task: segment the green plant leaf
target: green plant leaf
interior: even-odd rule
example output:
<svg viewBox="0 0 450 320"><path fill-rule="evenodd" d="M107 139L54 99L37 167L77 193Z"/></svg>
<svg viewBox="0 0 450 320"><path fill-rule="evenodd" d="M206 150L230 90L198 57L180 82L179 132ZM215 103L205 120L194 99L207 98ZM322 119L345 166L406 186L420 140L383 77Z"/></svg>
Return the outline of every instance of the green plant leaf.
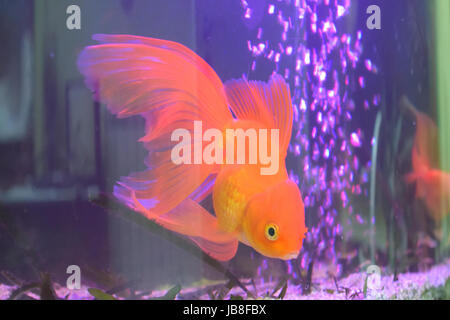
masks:
<svg viewBox="0 0 450 320"><path fill-rule="evenodd" d="M207 292L210 299L211 300L216 300L216 292L215 292L212 290L208 290L208 292Z"/></svg>
<svg viewBox="0 0 450 320"><path fill-rule="evenodd" d="M280 280L275 287L270 296L272 296L272 297L281 289L286 285L287 281L288 278L286 276L281 279Z"/></svg>
<svg viewBox="0 0 450 320"><path fill-rule="evenodd" d="M282 299L280 300L284 299L285 295L287 291L288 284L287 279L278 297L278 299Z"/></svg>
<svg viewBox="0 0 450 320"><path fill-rule="evenodd" d="M181 290L181 286L180 285L176 285L167 291L167 292L164 296L155 298L152 298L152 300L174 300Z"/></svg>
<svg viewBox="0 0 450 320"><path fill-rule="evenodd" d="M364 283L363 292L364 297L368 296L367 295L368 283L368 277L370 276L366 275Z"/></svg>
<svg viewBox="0 0 450 320"><path fill-rule="evenodd" d="M9 300L14 300L18 298L22 295L27 293L29 291L36 288L40 288L41 284L39 282L35 282L33 283L27 284L13 291L8 299Z"/></svg>
<svg viewBox="0 0 450 320"><path fill-rule="evenodd" d="M41 276L42 280L40 288L40 299L43 300L54 300L58 299L55 292L54 291L50 276L48 273L43 273Z"/></svg>
<svg viewBox="0 0 450 320"><path fill-rule="evenodd" d="M117 300L115 297L102 291L102 290L95 288L89 288L88 291L96 300Z"/></svg>

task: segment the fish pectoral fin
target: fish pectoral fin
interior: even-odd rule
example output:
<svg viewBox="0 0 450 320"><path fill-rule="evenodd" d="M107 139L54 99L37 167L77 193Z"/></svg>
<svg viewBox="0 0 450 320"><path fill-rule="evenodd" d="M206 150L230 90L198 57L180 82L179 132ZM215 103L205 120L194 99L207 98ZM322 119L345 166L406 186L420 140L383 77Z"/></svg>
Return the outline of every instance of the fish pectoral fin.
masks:
<svg viewBox="0 0 450 320"><path fill-rule="evenodd" d="M191 199L186 199L180 203L177 207L162 215L158 216L147 215L148 218L153 219L159 224L170 230L187 236L206 253L217 260L224 261L229 260L234 257L237 250L238 244L237 237L233 234L220 230L217 223L217 219L199 204Z"/></svg>

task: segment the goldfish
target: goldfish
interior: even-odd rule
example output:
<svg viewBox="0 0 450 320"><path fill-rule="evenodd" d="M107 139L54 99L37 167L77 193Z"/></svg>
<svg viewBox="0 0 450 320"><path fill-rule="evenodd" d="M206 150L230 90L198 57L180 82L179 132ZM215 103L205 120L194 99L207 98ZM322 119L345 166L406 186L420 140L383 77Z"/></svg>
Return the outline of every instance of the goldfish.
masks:
<svg viewBox="0 0 450 320"><path fill-rule="evenodd" d="M443 217L450 212L450 173L444 171L439 169L438 130L436 124L429 116L422 112L418 111L406 97L402 97L400 104L416 119L416 128L411 155L412 168L412 172L406 176L406 181L410 183L416 183L415 197L422 200L425 204L431 217L436 221L441 221Z"/></svg>
<svg viewBox="0 0 450 320"><path fill-rule="evenodd" d="M286 260L296 258L301 250L307 229L305 225L305 211L301 193L297 185L288 176L285 161L292 131L293 111L289 87L281 76L274 73L268 82L250 81L244 78L223 83L214 70L197 54L182 44L166 40L128 35L111 35L97 34L92 37L100 44L85 47L80 54L77 63L88 88L94 92L94 97L106 106L110 112L120 118L139 115L145 119L145 135L139 140L149 152L145 162L147 169L120 179L114 187L113 193L117 199L132 209L166 228L189 238L208 255L220 261L227 261L235 256L239 242L251 247L264 256ZM272 149L271 144L278 143L279 147L276 156L280 163L272 174L261 174L267 163L261 158L253 163L234 161L222 163L199 161L188 163L172 161L173 149L180 142L173 139L173 131L181 129L195 138L194 125L200 121L204 130L212 129L219 133L216 138L226 136L227 130L277 130L279 139L274 142L269 140L266 151ZM200 203L211 194L214 214L204 208ZM218 150L227 143L221 140L216 143ZM197 144L205 152L209 145ZM246 144L244 151L250 153L250 146Z"/></svg>

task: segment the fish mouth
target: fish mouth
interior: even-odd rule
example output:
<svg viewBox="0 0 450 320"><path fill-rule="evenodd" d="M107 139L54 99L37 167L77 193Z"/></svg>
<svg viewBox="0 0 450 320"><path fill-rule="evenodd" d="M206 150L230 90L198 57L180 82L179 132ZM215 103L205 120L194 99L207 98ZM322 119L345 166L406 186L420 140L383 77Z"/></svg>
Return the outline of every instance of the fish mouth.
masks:
<svg viewBox="0 0 450 320"><path fill-rule="evenodd" d="M295 252L290 253L282 257L281 259L285 260L289 260L297 258L299 254L299 251L295 251Z"/></svg>

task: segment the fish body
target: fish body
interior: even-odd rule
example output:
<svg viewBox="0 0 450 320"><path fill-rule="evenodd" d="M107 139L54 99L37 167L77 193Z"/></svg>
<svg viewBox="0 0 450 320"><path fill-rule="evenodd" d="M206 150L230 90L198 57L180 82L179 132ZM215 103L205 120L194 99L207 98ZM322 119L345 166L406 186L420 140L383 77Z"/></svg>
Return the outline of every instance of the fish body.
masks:
<svg viewBox="0 0 450 320"><path fill-rule="evenodd" d="M407 182L416 184L416 191L415 195L417 199L421 199L425 204L431 217L436 221L441 221L444 216L450 213L450 174L444 171L439 169L438 130L434 121L426 114L417 110L405 96L401 101L401 105L414 116L416 123L416 132L414 138L411 154L412 171L406 177Z"/></svg>
<svg viewBox="0 0 450 320"><path fill-rule="evenodd" d="M283 259L298 257L306 231L303 200L297 185L289 179L285 165L285 160L291 135L293 113L289 88L281 76L274 74L268 83L243 79L227 81L224 85L210 66L192 51L180 44L164 40L126 35L95 35L94 40L100 41L99 45L86 47L79 56L78 67L86 79L87 86L95 93L95 97L106 105L111 112L120 118L139 115L146 119L146 134L140 140L149 152L146 162L148 169L122 178L114 188L114 195L126 205L168 229L188 237L210 256L223 261L231 259L236 253L239 241L249 245L265 256ZM202 129L214 129L215 139L224 139L214 147L214 153L231 150L235 152L223 162L206 163L197 158L198 154L203 155L211 145L194 144L193 163L173 162L173 150L180 145L183 150L183 156L190 157L190 149L183 149L184 145L173 140L174 132L181 132L198 140L196 122L201 121ZM245 132L250 129L260 133L270 131L270 136L266 142L259 142L270 155L277 165L270 169L266 158L262 158L261 148L256 154L260 156L254 161L237 162L237 146L228 147L228 130L241 130ZM212 194L215 216L200 205L201 201ZM249 141L244 150L249 159L253 150Z"/></svg>

